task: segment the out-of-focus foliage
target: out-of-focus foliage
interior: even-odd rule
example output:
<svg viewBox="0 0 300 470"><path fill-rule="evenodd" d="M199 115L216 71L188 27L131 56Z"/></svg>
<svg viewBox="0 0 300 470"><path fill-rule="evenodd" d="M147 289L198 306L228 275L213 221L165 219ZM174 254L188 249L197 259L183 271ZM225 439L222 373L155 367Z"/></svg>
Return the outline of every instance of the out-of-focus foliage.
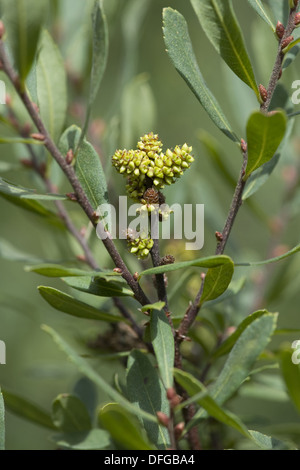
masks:
<svg viewBox="0 0 300 470"><path fill-rule="evenodd" d="M183 431L178 444L181 449L188 449L187 431L196 424L203 449L287 449L300 447L299 376L295 342L300 339L299 308L299 218L300 146L298 117L288 117L300 107L291 101L293 81L299 79L298 44L286 54L282 77L273 97L271 109L280 111L267 117L258 112L258 83L267 84L279 46L273 30L278 20L286 22L287 1L198 0L185 1L113 0L0 1L1 13L8 26L4 39L22 81L50 133L65 155L71 147L76 157L75 172L95 210L101 202L117 204L119 196L126 194L124 180L112 169L111 158L117 148L132 148L141 136L153 130L169 148L173 141L192 144L195 161L181 179L164 191L168 204L205 204L205 242L201 251L186 251L184 240L161 240L161 254L173 254L176 263L153 268L149 260L140 261L128 252L125 239L116 242L118 250L153 302L141 308L120 273L112 271L115 266L82 211L69 195L70 185L41 142L29 137L36 131L22 103L4 73L0 72L8 93L7 105L0 105L0 323L0 339L6 344L6 365L0 363L0 449L168 449L171 439L162 421L170 412L166 389L172 388L174 377L196 407L196 415ZM189 341L182 341L183 370L174 369L174 333L164 312L165 302L157 303L151 276L166 273L170 307L176 329L199 290L202 270L206 272L200 304L202 309L189 333ZM240 137L248 140L249 152L244 200L230 236L225 255L215 256L215 232L222 230L241 165ZM57 214L56 202L64 204L75 226L85 238L102 271L87 270L80 247ZM130 321L121 317L114 298L119 299L144 331L143 343L130 328ZM47 172L43 182L29 163L32 152ZM175 423L181 422L185 400L174 407ZM55 187L55 192L44 187L47 177Z"/></svg>

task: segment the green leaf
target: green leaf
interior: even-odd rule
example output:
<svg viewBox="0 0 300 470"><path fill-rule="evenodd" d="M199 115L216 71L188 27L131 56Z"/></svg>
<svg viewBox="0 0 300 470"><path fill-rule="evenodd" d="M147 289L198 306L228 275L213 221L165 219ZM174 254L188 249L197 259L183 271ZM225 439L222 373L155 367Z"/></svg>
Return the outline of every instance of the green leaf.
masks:
<svg viewBox="0 0 300 470"><path fill-rule="evenodd" d="M241 278L231 281L228 287L224 293L219 297L216 299L212 300L208 302L208 305L204 306L209 308L213 305L220 303L227 300L236 295L242 290L245 285L246 279L246 277L241 277Z"/></svg>
<svg viewBox="0 0 300 470"><path fill-rule="evenodd" d="M51 287L39 286L38 289L43 298L54 308L58 310L68 314L76 317L109 322L114 322L127 321L121 317L115 316L99 310L83 302L78 300L71 296Z"/></svg>
<svg viewBox="0 0 300 470"><path fill-rule="evenodd" d="M3 395L0 387L0 450L5 450L5 409L4 404Z"/></svg>
<svg viewBox="0 0 300 470"><path fill-rule="evenodd" d="M289 394L298 412L300 412L300 396L299 392L300 388L300 373L299 362L300 364L299 355L299 347L293 352L290 350L282 350L280 353L280 362L282 374ZM294 342L297 343L297 341Z"/></svg>
<svg viewBox="0 0 300 470"><path fill-rule="evenodd" d="M0 196L15 205L30 212L34 213L47 219L60 227L65 227L61 220L56 214L42 205L38 200L54 200L63 198L57 195L41 195L35 194L30 190L13 185L0 178Z"/></svg>
<svg viewBox="0 0 300 470"><path fill-rule="evenodd" d="M267 435L261 433L257 431L250 430L249 433L251 434L252 438L257 445L259 447L264 450L285 450L293 448L294 447L289 445L289 444L277 439Z"/></svg>
<svg viewBox="0 0 300 470"><path fill-rule="evenodd" d="M113 271L87 271L80 269L74 268L70 268L60 265L48 263L49 264L41 264L29 266L24 267L25 271L37 273L49 277L76 277L80 276L89 277L97 277L107 279L109 280L110 277L118 278L121 275Z"/></svg>
<svg viewBox="0 0 300 470"><path fill-rule="evenodd" d="M217 298L225 292L231 281L234 271L234 266L233 262L229 258L228 262L221 265L213 268L209 268L207 272L204 280L204 284L203 291L201 297L200 303L203 304L203 303Z"/></svg>
<svg viewBox="0 0 300 470"><path fill-rule="evenodd" d="M150 268L140 273L139 278L145 275L151 275L155 274L166 273L177 270L194 266L197 267L208 268L212 268L220 266L227 263L232 262L228 256L224 255L218 255L216 256L212 256L204 258L201 258L194 260L180 262L168 265L159 266L154 268Z"/></svg>
<svg viewBox="0 0 300 470"><path fill-rule="evenodd" d="M44 145L44 142L33 139L18 137L7 137L1 136L0 139L0 144L18 144L37 145Z"/></svg>
<svg viewBox="0 0 300 470"><path fill-rule="evenodd" d="M247 327L238 338L215 382L209 388L209 394L215 401L220 406L234 394L248 377L255 362L269 342L272 335L276 327L277 314L268 313L256 319L251 323ZM190 423L190 427L194 425L198 420L207 416L203 410L199 410Z"/></svg>
<svg viewBox="0 0 300 470"><path fill-rule="evenodd" d="M162 310L165 305L165 302L159 301L152 304L148 304L143 306L140 310L143 312L148 312L146 311L151 310L155 309L158 310Z"/></svg>
<svg viewBox="0 0 300 470"><path fill-rule="evenodd" d="M250 324L258 318L262 317L264 315L268 315L268 310L259 310L246 317L239 325L236 329L218 348L213 355L214 359L220 357L230 352L236 342L241 335Z"/></svg>
<svg viewBox="0 0 300 470"><path fill-rule="evenodd" d="M231 69L240 79L253 89L259 100L259 93L251 63L245 47L243 37L233 9L231 0L191 0L191 3L202 27L208 38L216 50Z"/></svg>
<svg viewBox="0 0 300 470"><path fill-rule="evenodd" d="M213 121L222 132L232 140L237 142L239 140L232 130L230 125L219 104L207 86L199 69L190 39L186 22L183 16L175 10L168 8L164 8L163 13L163 19L164 23L163 30L165 43L168 54L177 71L181 75Z"/></svg>
<svg viewBox="0 0 300 470"><path fill-rule="evenodd" d="M102 297L125 296L132 296L134 295L132 291L126 287L124 287L120 284L124 282L123 278L107 278L107 280L98 278L91 280L85 276L83 277L79 277L67 278L62 279L71 287L80 291L95 295Z"/></svg>
<svg viewBox="0 0 300 470"><path fill-rule="evenodd" d="M52 407L52 419L54 424L60 431L68 433L68 432L85 431L90 430L92 426L91 419L87 410L85 406L78 397L70 394L59 394L53 402Z"/></svg>
<svg viewBox="0 0 300 470"><path fill-rule="evenodd" d="M152 344L158 365L159 372L166 389L173 387L173 372L175 348L174 345L174 339L171 327L164 311L153 310L150 322L150 331Z"/></svg>
<svg viewBox="0 0 300 470"><path fill-rule="evenodd" d="M109 40L107 23L103 8L103 0L95 0L92 16L93 33L92 46L92 66L90 78L90 89L85 121L83 127L78 145L78 149L80 147L86 134L91 113L92 107L93 106L102 80L106 67L108 55L108 48Z"/></svg>
<svg viewBox="0 0 300 470"><path fill-rule="evenodd" d="M251 323L246 328L241 334L233 347L221 372L210 389L210 395L215 399L218 404L222 404L235 393L242 383L248 376L255 362L269 342L276 326L277 314L270 313L267 313L257 318Z"/></svg>
<svg viewBox="0 0 300 470"><path fill-rule="evenodd" d="M16 185L12 183L8 182L0 177L0 193L4 194L13 198L18 198L30 200L54 201L57 200L68 200L67 196L55 194L39 194L35 192L35 190L22 187Z"/></svg>
<svg viewBox="0 0 300 470"><path fill-rule="evenodd" d="M54 424L49 413L45 411L35 404L28 400L15 394L2 389L5 405L10 411L14 413L20 417L30 421L38 425L51 429L56 429Z"/></svg>
<svg viewBox="0 0 300 470"><path fill-rule="evenodd" d="M200 394L201 397L197 400L198 405L205 409L208 414L217 420L235 429L243 435L251 439L251 437L245 425L241 422L239 418L232 413L221 408L215 401L208 393L208 389L199 381L190 374L184 371L175 368L174 373L174 377L177 382L185 389L190 397Z"/></svg>
<svg viewBox="0 0 300 470"><path fill-rule="evenodd" d="M50 335L59 347L67 356L73 364L75 364L77 368L83 375L87 377L93 382L113 400L117 402L130 412L140 417L156 423L157 419L152 415L140 409L131 403L112 387L90 366L88 362L81 357L69 345L63 338L50 327L46 325L42 325L42 329Z"/></svg>
<svg viewBox="0 0 300 470"><path fill-rule="evenodd" d="M67 108L67 98L66 75L64 64L59 50L48 32L44 30L42 35L39 53L36 66L37 93L38 99L38 103L41 117L47 130L56 143L60 136L65 123Z"/></svg>
<svg viewBox="0 0 300 470"><path fill-rule="evenodd" d="M273 23L267 14L261 2L261 0L248 0L249 3L252 7L258 14L271 28L273 32L275 31L275 27Z"/></svg>
<svg viewBox="0 0 300 470"><path fill-rule="evenodd" d="M85 140L84 140L76 156L75 171L78 178L91 204L96 211L100 204L108 203L108 196L106 179L99 156L91 144ZM63 154L66 154L70 148L75 152L79 142L81 131L77 126L73 125L64 132L61 138L59 146Z"/></svg>
<svg viewBox="0 0 300 470"><path fill-rule="evenodd" d="M283 51L285 55L287 53L294 47L298 44L300 43L300 38L298 38L296 39L290 43L285 47Z"/></svg>
<svg viewBox="0 0 300 470"><path fill-rule="evenodd" d="M99 419L101 426L105 428L110 434L112 438L122 449L133 450L152 450L154 449L148 441L141 427L135 417L120 405L116 403L109 403L102 408L99 413Z"/></svg>
<svg viewBox="0 0 300 470"><path fill-rule="evenodd" d="M60 449L77 450L98 450L105 449L111 445L110 435L105 430L101 429L92 429L88 431L81 431L69 433L58 433L52 436L51 435L51 439Z"/></svg>
<svg viewBox="0 0 300 470"><path fill-rule="evenodd" d="M282 255L269 259L263 261L251 262L239 263L235 263L235 266L251 266L251 267L255 266L259 266L269 264L280 261L289 257L300 251L300 243L293 248L287 252Z"/></svg>
<svg viewBox="0 0 300 470"><path fill-rule="evenodd" d="M157 370L152 364L147 356L140 351L134 349L128 358L126 380L126 389L129 400L145 411L156 416L156 412L160 411L169 416L169 403L166 395L166 391L158 375ZM168 449L170 444L167 429L159 423L153 423L143 419L143 425L151 442L155 444L158 449Z"/></svg>
<svg viewBox="0 0 300 470"><path fill-rule="evenodd" d="M4 16L4 22L7 33L8 40L13 56L16 68L17 68L21 81L23 84L30 70L34 60L37 49L40 33L47 11L47 0L41 0L37 2L35 0L2 0L2 5Z"/></svg>
<svg viewBox="0 0 300 470"><path fill-rule="evenodd" d="M273 114L265 115L258 111L251 114L247 124L248 161L245 175L245 179L249 177L252 172L270 160L274 155L285 134L287 119L285 113L282 111L278 111Z"/></svg>

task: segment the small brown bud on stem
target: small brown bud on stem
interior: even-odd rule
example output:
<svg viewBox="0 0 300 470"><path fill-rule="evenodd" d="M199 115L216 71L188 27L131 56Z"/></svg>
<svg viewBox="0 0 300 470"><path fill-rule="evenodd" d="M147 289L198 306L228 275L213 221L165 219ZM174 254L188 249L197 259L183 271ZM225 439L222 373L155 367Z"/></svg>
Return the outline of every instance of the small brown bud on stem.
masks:
<svg viewBox="0 0 300 470"><path fill-rule="evenodd" d="M221 232L217 231L215 232L215 236L218 242L221 242L223 240L223 236Z"/></svg>
<svg viewBox="0 0 300 470"><path fill-rule="evenodd" d="M66 160L67 164L71 164L74 158L74 154L72 149L69 149L66 155Z"/></svg>
<svg viewBox="0 0 300 470"><path fill-rule="evenodd" d="M67 193L66 195L69 199L70 200L74 202L77 202L77 197L75 193Z"/></svg>
<svg viewBox="0 0 300 470"><path fill-rule="evenodd" d="M117 267L112 270L117 273L122 274L122 272L121 268L120 268Z"/></svg>
<svg viewBox="0 0 300 470"><path fill-rule="evenodd" d="M278 20L276 27L276 34L279 39L282 39L283 36L285 31L284 25L279 21Z"/></svg>
<svg viewBox="0 0 300 470"><path fill-rule="evenodd" d="M260 96L263 102L266 102L268 95L267 89L261 84L259 86L259 90Z"/></svg>
<svg viewBox="0 0 300 470"><path fill-rule="evenodd" d="M158 411L156 414L159 422L163 425L163 426L168 427L169 422L169 418L165 413Z"/></svg>
<svg viewBox="0 0 300 470"><path fill-rule="evenodd" d="M283 40L281 46L281 50L283 51L294 39L294 37L293 36L289 36Z"/></svg>
<svg viewBox="0 0 300 470"><path fill-rule="evenodd" d="M39 133L32 133L30 136L32 139L43 142L44 140L45 142L45 136L43 134Z"/></svg>
<svg viewBox="0 0 300 470"><path fill-rule="evenodd" d="M241 139L241 149L244 154L247 150L247 144L245 140L243 139Z"/></svg>
<svg viewBox="0 0 300 470"><path fill-rule="evenodd" d="M184 429L185 425L185 423L183 422L181 422L177 424L174 429L174 433L176 441L178 441L180 438Z"/></svg>
<svg viewBox="0 0 300 470"><path fill-rule="evenodd" d="M300 12L299 12L297 13L296 13L294 21L295 26L298 26L300 23Z"/></svg>
<svg viewBox="0 0 300 470"><path fill-rule="evenodd" d="M162 258L161 259L159 264L161 265L165 265L172 264L176 261L175 260L174 256L170 255L167 255Z"/></svg>

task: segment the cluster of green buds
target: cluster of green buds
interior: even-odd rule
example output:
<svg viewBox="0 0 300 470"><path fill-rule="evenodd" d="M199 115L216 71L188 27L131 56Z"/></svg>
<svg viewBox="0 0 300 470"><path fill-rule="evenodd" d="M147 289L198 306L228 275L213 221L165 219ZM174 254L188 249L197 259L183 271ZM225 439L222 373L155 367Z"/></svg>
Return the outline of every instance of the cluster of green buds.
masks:
<svg viewBox="0 0 300 470"><path fill-rule="evenodd" d="M154 243L152 239L148 237L143 238L142 236L137 236L137 234L133 231L128 229L127 234L127 239L128 245L130 252L134 254L140 259L145 259L148 255Z"/></svg>
<svg viewBox="0 0 300 470"><path fill-rule="evenodd" d="M162 189L166 185L170 185L176 181L191 164L194 160L191 154L192 148L185 143L182 147L177 145L173 150L167 149L165 153L162 150L162 142L159 140L158 135L151 132L141 137L136 150L117 150L112 158L113 165L117 170L121 174L128 178L127 191L132 199L139 202L142 198L145 191L150 187L154 187L158 190Z"/></svg>
<svg viewBox="0 0 300 470"><path fill-rule="evenodd" d="M165 201L163 194L159 191L166 185L170 185L176 181L176 179L183 175L184 171L189 168L194 159L191 154L192 148L185 143L183 146L176 146L173 150L169 149L163 152L162 147L162 143L159 139L158 135L152 132L142 136L138 142L136 150L117 150L112 158L112 163L118 172L127 178L127 183L126 188L129 195L134 201L143 204L139 210L142 213L150 213L158 210L159 220L166 220L169 216L170 210L164 209L163 205ZM127 235L128 246L131 253L135 254L138 258L143 259L147 257L153 246L153 241L148 234L139 235L128 230Z"/></svg>

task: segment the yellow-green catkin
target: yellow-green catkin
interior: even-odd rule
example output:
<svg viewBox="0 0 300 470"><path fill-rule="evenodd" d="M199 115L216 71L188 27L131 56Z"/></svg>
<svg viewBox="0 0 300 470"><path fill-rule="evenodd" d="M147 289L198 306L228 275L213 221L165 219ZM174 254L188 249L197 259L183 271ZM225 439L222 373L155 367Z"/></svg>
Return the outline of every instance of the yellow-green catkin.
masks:
<svg viewBox="0 0 300 470"><path fill-rule="evenodd" d="M129 195L134 201L143 204L140 210L145 210L150 213L152 211L157 209L157 205L161 204L164 198L160 190L166 186L173 184L191 165L194 159L191 153L193 148L185 143L181 146L177 145L174 149L167 149L164 153L162 143L159 139L158 135L151 132L140 137L135 150L117 150L112 158L112 164L120 174L127 178L127 182L126 189ZM131 253L135 254L138 258L143 259L147 257L153 245L153 241L149 236L144 238L130 232L127 235L128 246ZM159 214L161 221L169 216L167 212L162 213L159 209Z"/></svg>
<svg viewBox="0 0 300 470"><path fill-rule="evenodd" d="M137 144L137 149L133 150L117 150L112 158L113 165L119 173L128 178L128 183L126 188L130 197L134 200L140 202L144 193L149 187L153 187L158 190L162 189L166 185L173 184L190 166L194 159L191 154L192 148L185 143L182 147L177 145L174 149L167 149L165 153L162 150L162 143L159 139L158 135L151 132L141 137Z"/></svg>

